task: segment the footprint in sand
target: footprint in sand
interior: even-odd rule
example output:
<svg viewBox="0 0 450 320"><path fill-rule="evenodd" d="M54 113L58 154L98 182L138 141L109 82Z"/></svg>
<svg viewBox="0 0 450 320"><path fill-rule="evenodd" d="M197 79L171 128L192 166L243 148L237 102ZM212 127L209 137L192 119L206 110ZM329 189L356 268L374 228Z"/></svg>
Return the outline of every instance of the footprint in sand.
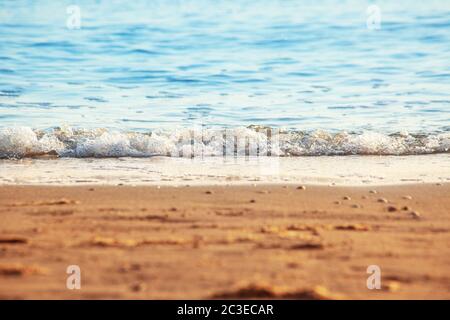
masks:
<svg viewBox="0 0 450 320"><path fill-rule="evenodd" d="M286 299L309 300L338 300L343 298L339 295L333 294L325 287L321 286L315 286L311 288L290 291L286 289L278 288L274 286L261 284L250 284L245 286L239 287L233 290L218 293L211 296L212 299L257 299L255 298L264 299Z"/></svg>
<svg viewBox="0 0 450 320"><path fill-rule="evenodd" d="M5 265L0 265L0 276L22 276L35 275L44 274L46 273L45 269L35 266L28 266L20 264L3 264Z"/></svg>
<svg viewBox="0 0 450 320"><path fill-rule="evenodd" d="M28 244L29 242L29 240L25 238L21 237L4 237L0 236L0 244Z"/></svg>

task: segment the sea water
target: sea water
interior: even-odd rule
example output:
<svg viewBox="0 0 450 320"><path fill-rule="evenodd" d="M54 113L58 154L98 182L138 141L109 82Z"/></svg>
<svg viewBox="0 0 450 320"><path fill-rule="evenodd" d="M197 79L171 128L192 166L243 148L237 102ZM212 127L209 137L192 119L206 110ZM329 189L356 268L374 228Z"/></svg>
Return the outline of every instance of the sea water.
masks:
<svg viewBox="0 0 450 320"><path fill-rule="evenodd" d="M160 1L60 1L2 0L0 4L0 158L16 159L45 154L66 158L223 156L225 147L237 156L248 154L247 148L236 148L236 141L248 139L258 145L270 146L270 155L290 157L308 156L393 155L439 154L448 155L450 148L450 1L442 0L417 1L309 0L214 1L210 0Z"/></svg>

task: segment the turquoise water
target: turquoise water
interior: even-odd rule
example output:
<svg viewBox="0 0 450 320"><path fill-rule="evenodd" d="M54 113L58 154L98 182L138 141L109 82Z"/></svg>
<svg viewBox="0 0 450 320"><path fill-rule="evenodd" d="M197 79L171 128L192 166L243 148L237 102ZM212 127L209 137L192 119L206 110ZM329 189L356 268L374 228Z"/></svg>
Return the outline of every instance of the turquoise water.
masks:
<svg viewBox="0 0 450 320"><path fill-rule="evenodd" d="M92 129L106 128L111 131L144 133L158 129L190 128L194 126L215 127L246 127L250 125L261 125L305 132L309 135L320 130L330 134L349 132L356 135L365 134L359 144L367 145L371 154L382 153L379 148L371 149L374 139L390 145L387 154L448 152L450 145L450 60L450 0L411 1L344 1L332 0L298 1L211 1L25 1L1 0L0 5L0 136L0 157L13 153L17 143L34 143L43 137L39 130L46 132L57 127ZM375 3L381 11L380 29L372 30L367 27L367 7ZM67 28L68 5L78 5L81 11L81 29ZM390 135L397 133L406 138L407 150L396 152ZM13 140L15 134L29 135L23 127L31 128L37 136ZM431 141L417 141L422 136L431 137ZM342 145L336 154L346 153ZM93 135L83 134L84 141Z"/></svg>

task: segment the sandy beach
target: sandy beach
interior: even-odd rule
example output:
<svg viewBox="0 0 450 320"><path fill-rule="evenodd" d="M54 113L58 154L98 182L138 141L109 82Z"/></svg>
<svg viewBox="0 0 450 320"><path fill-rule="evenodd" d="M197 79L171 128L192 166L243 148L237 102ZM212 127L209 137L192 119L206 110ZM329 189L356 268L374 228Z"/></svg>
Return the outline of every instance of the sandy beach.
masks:
<svg viewBox="0 0 450 320"><path fill-rule="evenodd" d="M356 187L280 185L193 187L145 186L4 186L0 187L0 299L181 299L231 298L348 299L450 299L450 196L450 184L433 183L373 187ZM66 267L77 264L81 270L81 290L66 289ZM366 285L368 265L378 265L381 270L381 290L369 290Z"/></svg>
<svg viewBox="0 0 450 320"><path fill-rule="evenodd" d="M343 1L333 0L301 1L266 0L204 1L76 1L25 0L0 2L0 300L72 300L129 299L150 300L269 299L318 300L379 300L450 299L450 1ZM283 306L272 316L285 319ZM189 303L173 301L169 304L191 307ZM164 315L174 315L172 307L164 309ZM155 315L146 302L147 314ZM193 315L185 310L179 316Z"/></svg>

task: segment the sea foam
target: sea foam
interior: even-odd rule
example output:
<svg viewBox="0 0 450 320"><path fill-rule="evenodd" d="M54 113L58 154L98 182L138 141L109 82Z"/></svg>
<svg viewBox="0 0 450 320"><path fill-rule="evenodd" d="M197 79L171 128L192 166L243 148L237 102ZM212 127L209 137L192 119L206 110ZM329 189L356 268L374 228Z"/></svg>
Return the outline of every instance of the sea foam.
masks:
<svg viewBox="0 0 450 320"><path fill-rule="evenodd" d="M406 155L444 153L450 153L450 132L427 134L412 134L406 133L386 134L368 131L359 133L314 131L306 132L295 130L281 130L266 128L246 127L223 129L210 129L200 128L190 129L156 130L148 133L138 132L125 132L102 128L92 129L68 128L57 128L43 131L25 127L0 127L0 158L18 158L48 155L63 157L88 158L146 157L157 156L185 157L212 156L311 156L334 155Z"/></svg>

